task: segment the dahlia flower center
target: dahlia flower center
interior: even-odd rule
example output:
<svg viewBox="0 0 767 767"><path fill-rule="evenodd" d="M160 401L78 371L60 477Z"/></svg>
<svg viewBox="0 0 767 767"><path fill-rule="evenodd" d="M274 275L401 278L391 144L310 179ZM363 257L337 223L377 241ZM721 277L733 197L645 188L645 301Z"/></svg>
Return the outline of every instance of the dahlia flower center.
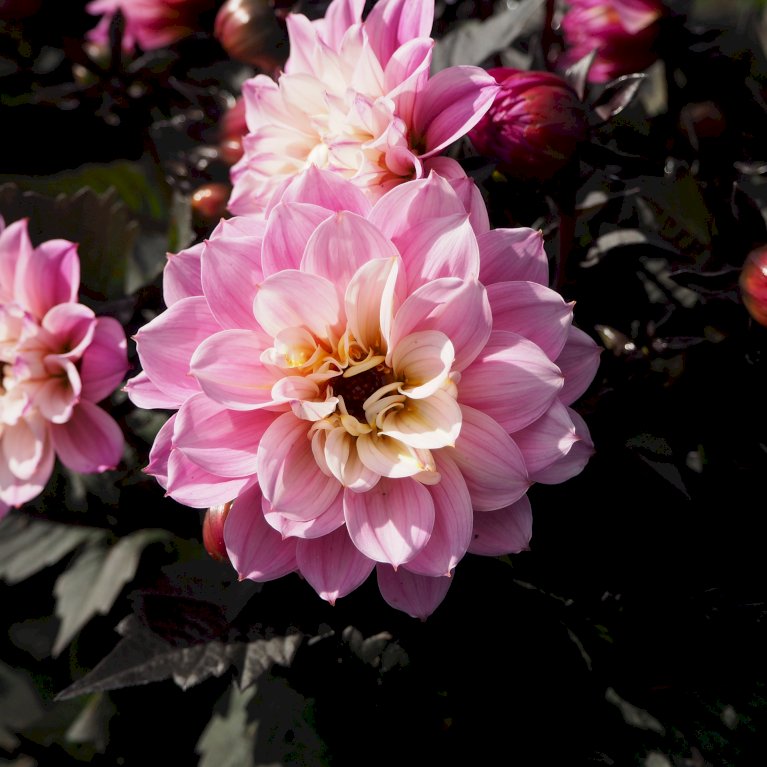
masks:
<svg viewBox="0 0 767 767"><path fill-rule="evenodd" d="M347 413L364 423L366 419L364 403L379 390L391 382L391 371L382 363L373 368L356 374L355 366L347 369L352 375L342 375L332 380L333 394L342 400Z"/></svg>

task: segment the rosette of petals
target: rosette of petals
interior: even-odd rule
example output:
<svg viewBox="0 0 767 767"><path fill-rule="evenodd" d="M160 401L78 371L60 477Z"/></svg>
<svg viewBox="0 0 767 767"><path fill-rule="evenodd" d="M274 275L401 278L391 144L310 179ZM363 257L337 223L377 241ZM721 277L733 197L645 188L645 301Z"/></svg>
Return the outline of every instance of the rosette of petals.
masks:
<svg viewBox="0 0 767 767"><path fill-rule="evenodd" d="M88 31L86 37L90 42L100 45L106 45L109 40L109 29L113 18L118 11L122 13L125 21L122 45L126 51L131 51L137 46L146 51L163 47L191 34L197 29L199 13L213 6L212 0L91 0L86 7L88 14L101 17L96 27Z"/></svg>
<svg viewBox="0 0 767 767"><path fill-rule="evenodd" d="M0 366L0 514L37 496L42 491L52 471L56 454L67 467L78 472L99 472L115 466L123 453L123 436L114 419L96 405L116 388L127 372L126 341L122 327L113 318L97 318L91 309L77 302L80 272L76 244L63 240L50 240L33 249L28 236L26 219L6 226L0 217Z"/></svg>
<svg viewBox="0 0 767 767"><path fill-rule="evenodd" d="M332 171L351 181L373 202L398 183L427 175L429 160L467 132L490 107L498 86L484 70L467 66L450 67L429 78L433 41L429 36L433 20L434 0L416 3L399 0L380 0L362 22L363 0L333 0L324 18L314 22L297 13L287 17L292 52L277 83L262 74L248 81L243 88L249 132L243 140L244 156L232 169L233 190L229 206L234 213L262 213L287 180L311 164Z"/></svg>
<svg viewBox="0 0 767 767"><path fill-rule="evenodd" d="M614 78L644 69L654 62L657 56L654 46L659 30L659 21L666 11L662 0L567 0L568 9L563 16L561 24L565 45L565 50L557 63L558 68L564 69L594 51L596 55L588 74L588 80L597 83L606 82Z"/></svg>
<svg viewBox="0 0 767 767"><path fill-rule="evenodd" d="M223 531L229 557L241 576L266 581L297 569L322 597L332 602L355 589L376 566L382 595L393 606L423 618L445 597L454 568L468 550L491 555L526 549L530 531L530 509L525 495L532 482L561 482L582 469L592 450L587 427L568 406L585 390L595 373L599 355L595 342L572 326L572 307L546 287L547 265L540 233L525 229L488 230L487 220L472 210L473 197L436 174L397 186L372 206L358 188L334 174L310 168L298 175L266 218L242 217L223 222L208 242L171 258L164 274L168 310L139 331L136 344L145 371L127 387L136 404L178 409L158 435L148 469L177 501L204 508L233 500Z"/></svg>

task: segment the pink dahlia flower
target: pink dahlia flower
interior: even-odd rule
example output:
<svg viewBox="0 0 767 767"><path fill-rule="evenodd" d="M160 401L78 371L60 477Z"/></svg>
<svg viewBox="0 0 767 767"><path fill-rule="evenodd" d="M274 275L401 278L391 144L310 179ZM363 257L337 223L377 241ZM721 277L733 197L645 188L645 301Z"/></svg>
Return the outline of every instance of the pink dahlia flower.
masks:
<svg viewBox="0 0 767 767"><path fill-rule="evenodd" d="M500 83L501 89L490 109L468 134L478 152L497 161L501 170L515 178L545 180L550 178L570 161L578 146L588 136L588 124L584 106L573 89L563 78L548 72L525 71L502 67L487 71Z"/></svg>
<svg viewBox="0 0 767 767"><path fill-rule="evenodd" d="M248 81L243 88L249 132L243 142L245 155L232 170L233 191L229 208L234 213L263 213L274 193L289 179L310 165L330 170L348 179L374 201L398 183L426 175L429 160L467 132L489 108L498 89L494 79L477 67L461 66L448 68L429 78L429 69L434 41L429 37L433 20L434 1L379 0L363 23L361 16L364 0L334 0L322 20L311 22L304 15L292 14L287 17L291 54L277 83L262 74Z"/></svg>
<svg viewBox="0 0 767 767"><path fill-rule="evenodd" d="M109 39L109 27L115 14L120 10L125 18L125 30L123 38L123 48L127 51L131 51L137 46L146 51L163 47L193 33L198 27L198 14L212 6L212 0L91 0L85 8L89 14L102 17L98 24L86 34L87 40L100 45L107 44Z"/></svg>
<svg viewBox="0 0 767 767"><path fill-rule="evenodd" d="M127 370L126 341L122 327L112 318L97 318L92 310L76 301L81 270L75 244L64 240L50 240L33 249L28 236L26 219L6 226L0 217L0 362L3 368L0 389L0 514L39 495L52 472L55 454L69 468L80 473L100 472L115 466L123 453L123 434L113 418L95 404L109 395L121 382Z"/></svg>
<svg viewBox="0 0 767 767"><path fill-rule="evenodd" d="M163 283L168 309L139 331L136 340L144 371L127 385L130 396L139 406L178 409L156 437L148 469L177 501L196 507L216 506L235 499L224 524L224 539L230 560L241 576L264 582L296 570L330 603L358 587L376 567L381 593L390 604L420 618L429 614L445 596L454 568L467 551L494 556L527 548L532 521L526 493L532 482L560 482L580 471L593 450L585 423L568 406L583 393L595 374L599 353L595 342L572 326L572 307L547 286L547 264L540 233L527 229L488 230L487 220L466 209L471 200L438 175L398 185L372 205L357 187L334 174L310 168L298 175L266 217L242 217L223 221L209 241L170 258Z"/></svg>
<svg viewBox="0 0 767 767"><path fill-rule="evenodd" d="M599 83L608 81L622 75L642 70L654 62L658 56L653 47L658 33L658 21L665 12L662 0L567 0L568 9L564 15L561 23L565 45L565 50L558 63L559 68L564 69L596 49L596 57L588 75L589 81Z"/></svg>

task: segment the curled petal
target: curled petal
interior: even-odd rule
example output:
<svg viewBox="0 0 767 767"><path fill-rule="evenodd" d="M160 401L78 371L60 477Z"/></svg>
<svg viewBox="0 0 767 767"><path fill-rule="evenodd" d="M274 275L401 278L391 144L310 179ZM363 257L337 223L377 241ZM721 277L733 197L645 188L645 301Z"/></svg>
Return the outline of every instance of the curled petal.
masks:
<svg viewBox="0 0 767 767"><path fill-rule="evenodd" d="M424 399L408 399L402 409L392 411L384 418L380 434L394 438L411 447L431 450L454 445L461 429L461 410L454 397L444 390L438 390Z"/></svg>
<svg viewBox="0 0 767 767"><path fill-rule="evenodd" d="M514 432L512 437L522 452L528 470L533 480L536 474L566 456L578 439L575 426L566 407L557 399L543 415L522 430Z"/></svg>
<svg viewBox="0 0 767 767"><path fill-rule="evenodd" d="M428 542L434 523L434 504L428 490L421 483L408 478L393 480L382 478L374 488L364 493L355 493L349 490L344 491L344 514L349 535L357 549L372 560L388 563L396 567L412 559Z"/></svg>
<svg viewBox="0 0 767 767"><path fill-rule="evenodd" d="M525 495L513 504L501 509L474 514L474 525L469 552L487 556L499 556L528 550L532 534L532 513L529 499Z"/></svg>
<svg viewBox="0 0 767 767"><path fill-rule="evenodd" d="M586 424L577 412L568 407L567 410L575 428L575 441L568 452L544 468L531 473L531 477L534 481L546 484L557 484L565 481L580 473L585 467L594 452L594 447Z"/></svg>
<svg viewBox="0 0 767 767"><path fill-rule="evenodd" d="M343 486L357 492L365 492L371 489L380 479L380 475L366 466L361 460L357 452L356 439L343 428L339 427L328 432L325 440L324 451L325 464L329 470Z"/></svg>
<svg viewBox="0 0 767 767"><path fill-rule="evenodd" d="M356 548L344 527L339 527L335 531L320 538L298 540L296 548L296 559L300 572L322 599L326 600L332 605L339 599L353 591L365 581L372 571L375 563Z"/></svg>
<svg viewBox="0 0 767 767"><path fill-rule="evenodd" d="M571 326L566 343L556 360L557 365L561 370L564 376L564 385L559 396L563 403L568 405L574 402L587 390L594 378L598 369L602 349L585 333L577 328Z"/></svg>
<svg viewBox="0 0 767 767"><path fill-rule="evenodd" d="M66 303L54 306L46 314L42 321L42 326L49 335L50 351L70 360L75 361L79 360L92 341L94 336L96 321L94 313L90 308L78 303Z"/></svg>
<svg viewBox="0 0 767 767"><path fill-rule="evenodd" d="M383 435L363 434L357 438L357 451L360 459L365 466L373 472L385 477L396 478L412 477L423 472L435 472L435 466L431 455L428 450L413 448L398 440Z"/></svg>
<svg viewBox="0 0 767 767"><path fill-rule="evenodd" d="M111 416L99 407L86 400L82 400L73 410L71 418L65 423L50 425L54 448L61 461L70 469L81 473L100 472L114 468L119 462L123 454L124 441L121 429Z"/></svg>
<svg viewBox="0 0 767 767"><path fill-rule="evenodd" d="M1 443L3 460L12 474L19 480L24 481L35 475L48 442L45 430L45 424L38 419L20 419L14 424L3 425Z"/></svg>
<svg viewBox="0 0 767 767"><path fill-rule="evenodd" d="M424 620L429 617L444 599L453 581L452 577L431 577L410 572L402 567L395 571L390 565L380 564L377 568L377 577L379 589L384 600L393 608L404 612L412 617Z"/></svg>
<svg viewBox="0 0 767 767"><path fill-rule="evenodd" d="M227 517L224 528L224 539L230 560L241 578L262 582L282 577L296 569L296 539L284 539L265 522L261 506L261 494L258 486L254 486L236 498Z"/></svg>
<svg viewBox="0 0 767 767"><path fill-rule="evenodd" d="M43 444L42 452L37 462L35 470L28 478L20 479L14 475L5 461L0 461L0 506L13 506L17 507L38 496L44 489L51 475L54 465L55 455L51 440L46 438Z"/></svg>
<svg viewBox="0 0 767 767"><path fill-rule="evenodd" d="M398 379L404 382L399 391L411 398L422 398L432 396L446 380L454 359L454 350L452 342L444 333L434 330L425 330L410 334L401 340L394 349L392 355L392 366Z"/></svg>

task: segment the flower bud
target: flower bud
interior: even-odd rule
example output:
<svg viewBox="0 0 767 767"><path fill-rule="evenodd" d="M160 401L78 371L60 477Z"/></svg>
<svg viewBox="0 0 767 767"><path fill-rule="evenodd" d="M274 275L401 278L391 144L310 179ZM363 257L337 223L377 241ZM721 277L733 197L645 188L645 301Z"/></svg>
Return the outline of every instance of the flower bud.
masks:
<svg viewBox="0 0 767 767"><path fill-rule="evenodd" d="M203 523L202 534L204 547L210 556L218 561L225 562L230 562L224 539L224 527L226 519L232 506L232 502L228 502L220 505L211 507L206 511Z"/></svg>
<svg viewBox="0 0 767 767"><path fill-rule="evenodd" d="M214 35L231 58L269 72L275 71L286 61L288 54L288 45L286 28L279 22L272 3L267 0L226 0L216 16Z"/></svg>
<svg viewBox="0 0 767 767"><path fill-rule="evenodd" d="M546 181L570 161L578 146L588 135L588 124L584 105L570 85L559 76L545 72L531 72L508 68L498 68L487 71L502 86L490 109L468 134L477 151L498 161L499 170L518 179Z"/></svg>
<svg viewBox="0 0 767 767"><path fill-rule="evenodd" d="M234 165L243 155L242 139L248 132L245 113L245 104L243 98L239 98L232 107L225 112L220 122L219 131L219 154L222 160L229 165Z"/></svg>
<svg viewBox="0 0 767 767"><path fill-rule="evenodd" d="M767 326L767 247L761 247L752 251L746 259L740 275L740 286L744 305L753 319L762 325Z"/></svg>
<svg viewBox="0 0 767 767"><path fill-rule="evenodd" d="M561 24L565 45L565 51L556 64L562 71L596 49L596 56L588 74L588 81L598 83L606 82L622 75L639 71L646 68L655 61L657 55L653 48L659 29L658 21L665 12L662 0L568 0L569 7L562 19Z"/></svg>
<svg viewBox="0 0 767 767"><path fill-rule="evenodd" d="M227 184L213 182L200 186L193 194L191 200L192 210L195 216L201 223L208 224L216 223L225 213L231 189Z"/></svg>

